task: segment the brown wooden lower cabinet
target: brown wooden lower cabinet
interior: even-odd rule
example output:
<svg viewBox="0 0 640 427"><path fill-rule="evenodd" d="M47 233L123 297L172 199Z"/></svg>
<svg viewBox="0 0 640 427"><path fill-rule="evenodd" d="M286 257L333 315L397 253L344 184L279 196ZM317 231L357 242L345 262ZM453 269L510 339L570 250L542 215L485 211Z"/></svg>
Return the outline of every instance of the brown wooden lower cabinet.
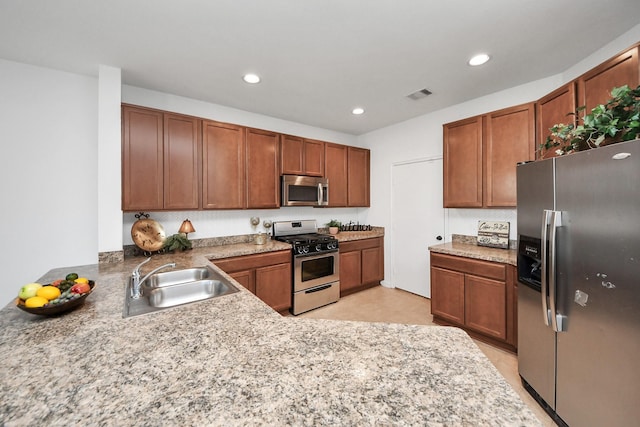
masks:
<svg viewBox="0 0 640 427"><path fill-rule="evenodd" d="M292 290L291 252L286 250L261 254L241 256L222 259L212 261L216 265L275 310L279 312L285 312L291 308Z"/></svg>
<svg viewBox="0 0 640 427"><path fill-rule="evenodd" d="M342 297L380 284L384 277L384 241L383 237L378 237L374 238L343 242L339 243L340 275L340 293Z"/></svg>
<svg viewBox="0 0 640 427"><path fill-rule="evenodd" d="M435 323L462 327L473 337L516 352L517 340L516 310L517 304L516 268L511 265L442 254L431 253L431 310Z"/></svg>

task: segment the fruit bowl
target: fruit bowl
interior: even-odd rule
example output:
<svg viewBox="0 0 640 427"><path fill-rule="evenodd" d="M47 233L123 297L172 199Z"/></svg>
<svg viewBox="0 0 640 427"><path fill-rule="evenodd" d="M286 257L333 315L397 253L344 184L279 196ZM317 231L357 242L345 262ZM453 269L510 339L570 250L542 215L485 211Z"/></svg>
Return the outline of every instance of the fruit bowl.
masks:
<svg viewBox="0 0 640 427"><path fill-rule="evenodd" d="M24 301L18 297L16 300L16 306L22 310L32 314L48 316L67 312L74 309L83 304L85 300L92 292L95 286L95 282L93 280L89 280L89 285L91 289L77 298L73 299L61 304L34 308L26 307Z"/></svg>

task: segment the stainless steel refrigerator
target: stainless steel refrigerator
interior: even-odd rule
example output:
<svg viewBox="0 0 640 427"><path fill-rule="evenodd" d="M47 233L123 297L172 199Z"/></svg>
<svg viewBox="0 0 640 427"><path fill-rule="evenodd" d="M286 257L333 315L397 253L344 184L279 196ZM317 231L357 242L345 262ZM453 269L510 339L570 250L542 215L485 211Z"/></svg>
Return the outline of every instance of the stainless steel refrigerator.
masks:
<svg viewBox="0 0 640 427"><path fill-rule="evenodd" d="M558 423L574 427L593 426L640 426L640 139L555 158L517 165L518 288L518 369L524 385Z"/></svg>

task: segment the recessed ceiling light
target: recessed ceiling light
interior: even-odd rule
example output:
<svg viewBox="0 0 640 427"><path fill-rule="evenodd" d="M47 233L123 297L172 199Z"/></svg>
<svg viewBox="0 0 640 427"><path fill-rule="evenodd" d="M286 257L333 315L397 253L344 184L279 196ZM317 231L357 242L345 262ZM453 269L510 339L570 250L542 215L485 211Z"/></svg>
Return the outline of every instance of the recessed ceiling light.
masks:
<svg viewBox="0 0 640 427"><path fill-rule="evenodd" d="M357 107L352 110L352 114L356 115L360 115L364 113L365 111L364 109L360 107Z"/></svg>
<svg viewBox="0 0 640 427"><path fill-rule="evenodd" d="M260 78L258 75L254 74L247 74L243 76L243 80L248 83L253 84L259 83L261 79Z"/></svg>
<svg viewBox="0 0 640 427"><path fill-rule="evenodd" d="M481 65L487 62L490 58L490 56L486 54L479 54L469 59L468 64L472 66L476 66Z"/></svg>

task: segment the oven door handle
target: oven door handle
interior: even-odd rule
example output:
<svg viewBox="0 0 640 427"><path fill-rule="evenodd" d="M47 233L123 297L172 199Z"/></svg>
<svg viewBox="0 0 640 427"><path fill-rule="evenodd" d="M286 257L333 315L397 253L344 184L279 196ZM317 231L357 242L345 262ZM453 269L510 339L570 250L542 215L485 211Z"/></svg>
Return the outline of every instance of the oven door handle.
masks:
<svg viewBox="0 0 640 427"><path fill-rule="evenodd" d="M331 286L333 285L329 284L327 285L326 285L314 288L304 291L305 294L308 294L321 291L326 289L331 288Z"/></svg>
<svg viewBox="0 0 640 427"><path fill-rule="evenodd" d="M322 252L316 252L304 254L294 254L294 258L302 258L300 259L311 257L316 257L320 258L327 255L332 254L339 252L339 248L334 250L330 250Z"/></svg>

